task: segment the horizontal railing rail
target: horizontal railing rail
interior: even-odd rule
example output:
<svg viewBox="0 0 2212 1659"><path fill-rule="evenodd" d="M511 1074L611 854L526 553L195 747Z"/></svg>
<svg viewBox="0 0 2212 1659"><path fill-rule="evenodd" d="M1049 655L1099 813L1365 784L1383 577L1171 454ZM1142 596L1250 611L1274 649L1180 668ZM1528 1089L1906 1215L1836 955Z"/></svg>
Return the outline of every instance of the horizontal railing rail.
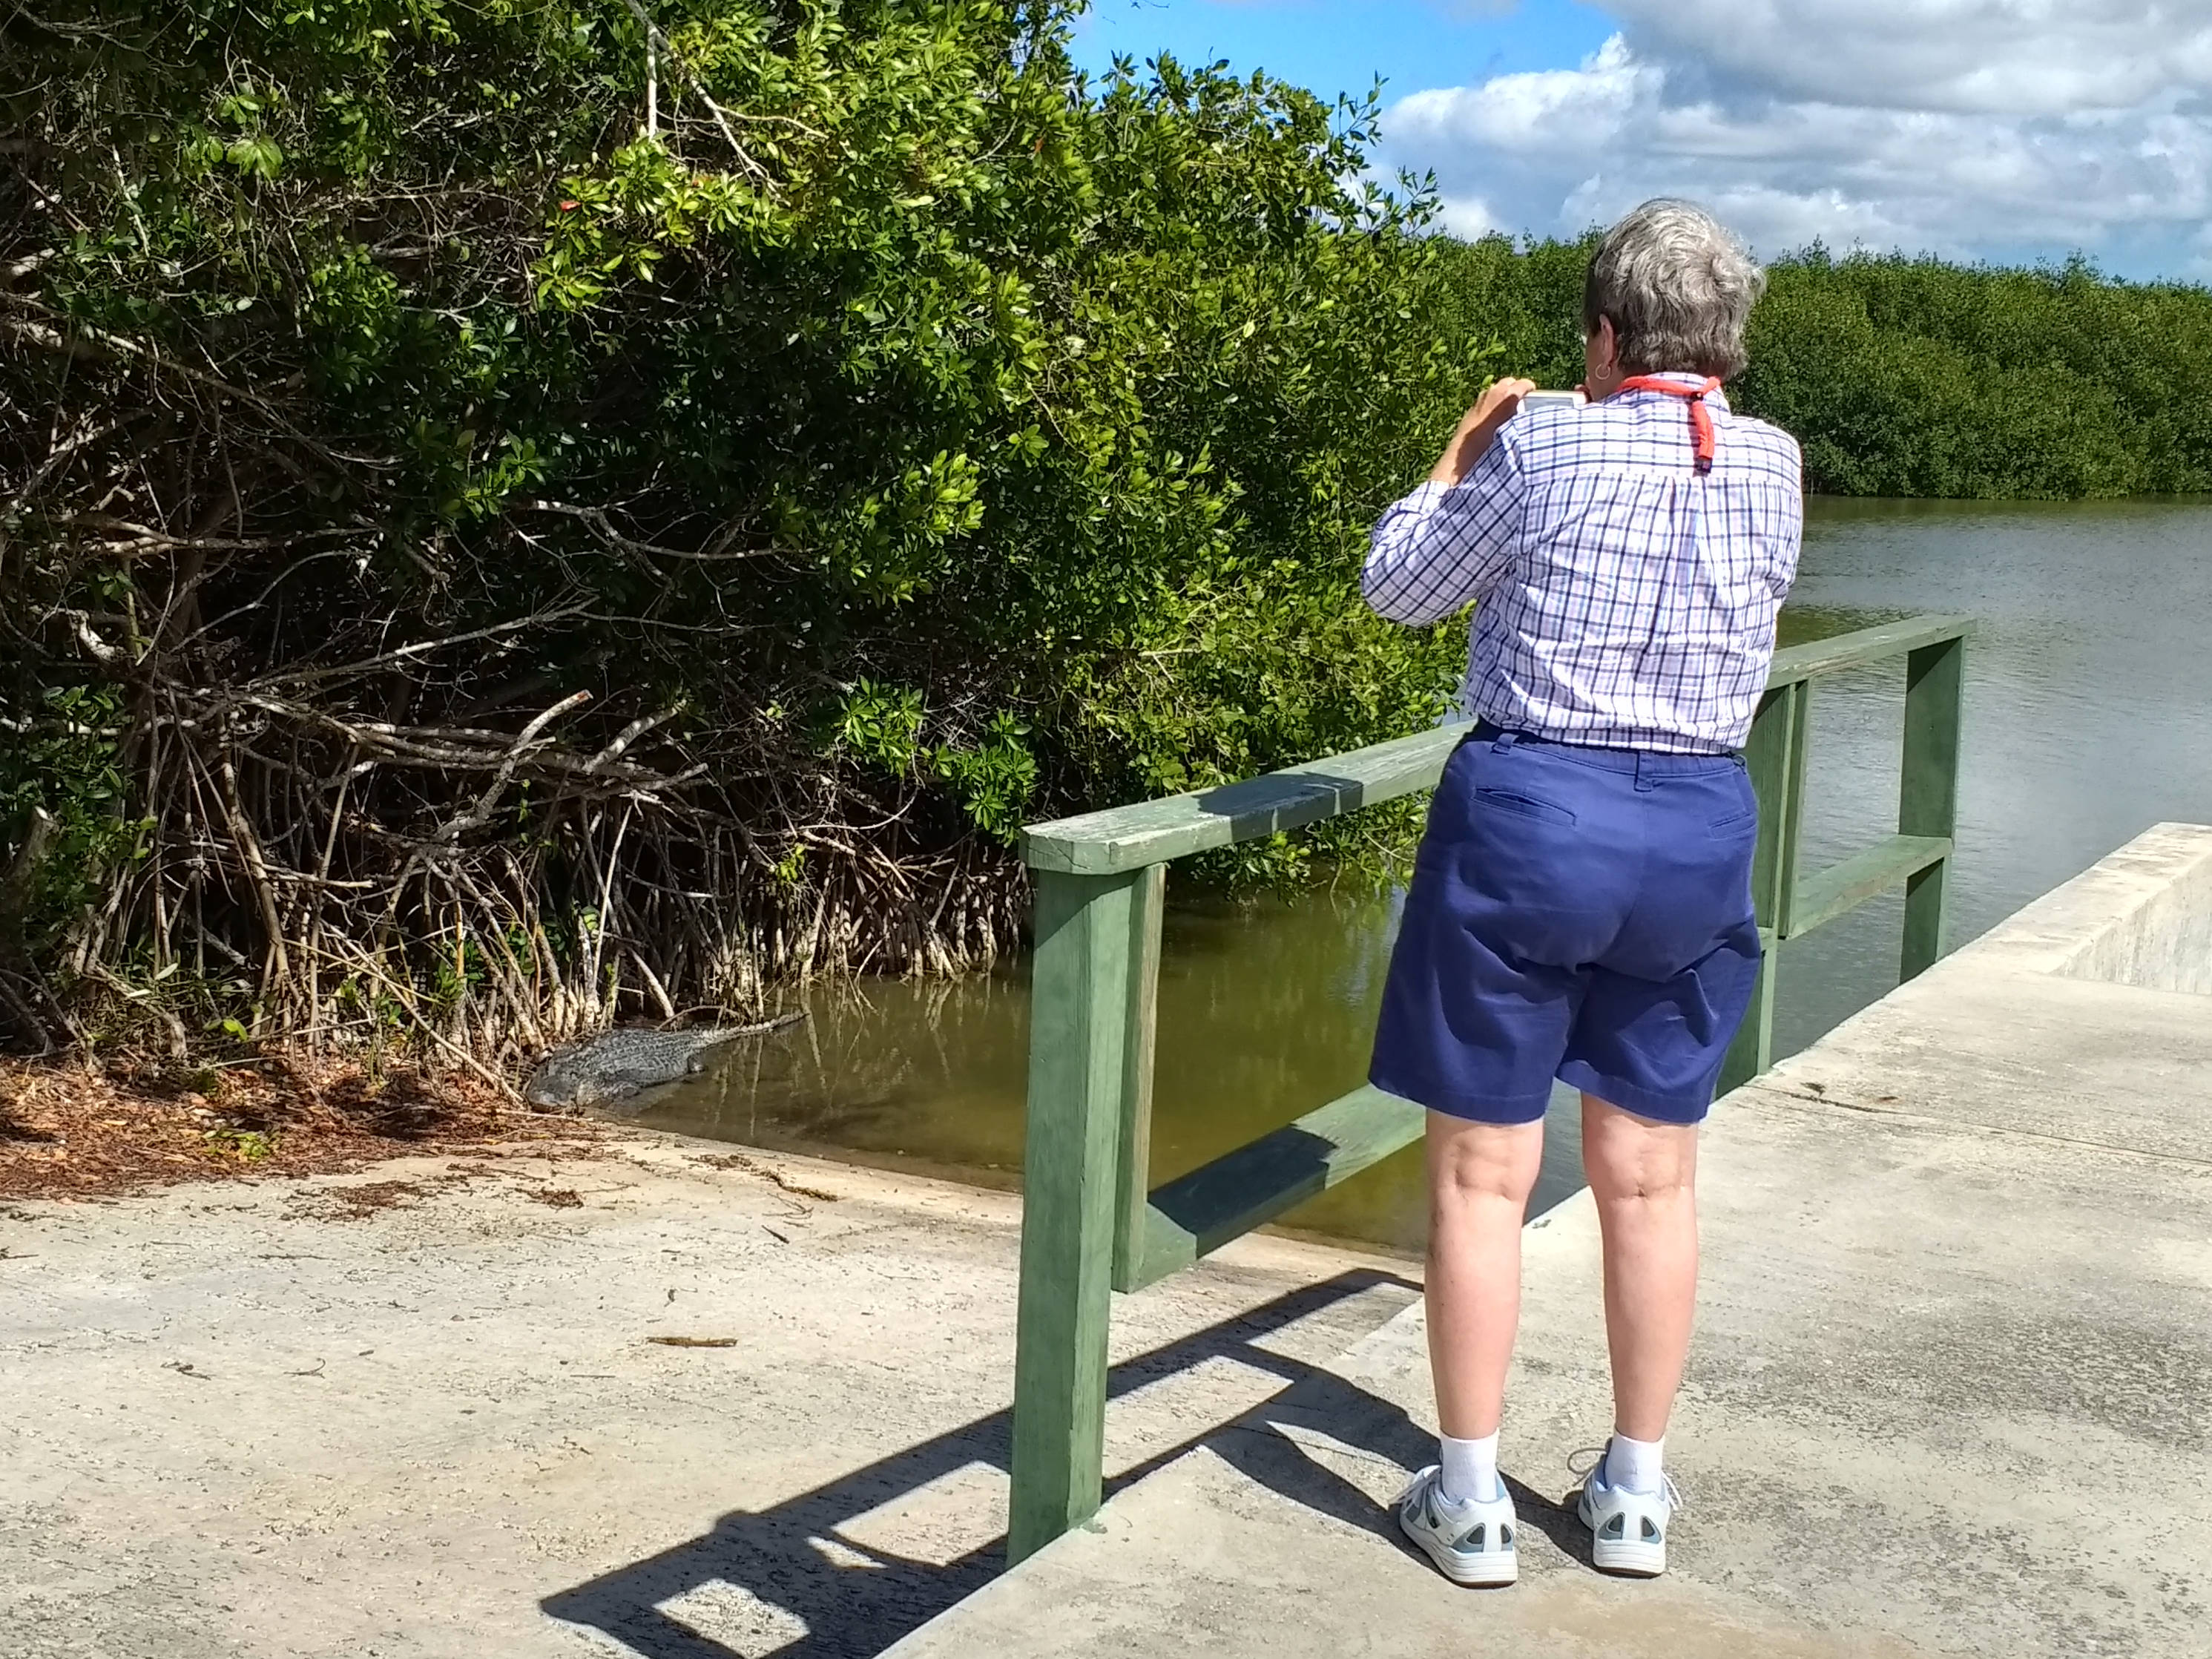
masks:
<svg viewBox="0 0 2212 1659"><path fill-rule="evenodd" d="M1171 860L1310 824L1433 787L1467 728L1448 726L1233 784L1042 823L1025 831L1022 850L1036 879L1035 951L1009 1549L1017 1560L1089 1516L1099 1503L1109 1292L1137 1290L1176 1272L1419 1139L1422 1109L1370 1087L1358 1090L1155 1189L1149 1183L1152 1048L1164 868ZM1921 973L1941 954L1948 868L1954 849L1966 618L1917 617L1778 652L1744 756L1761 807L1753 880L1759 926L1771 945L1802 937L1887 890L1905 890L1901 976ZM1906 684L1897 834L1809 878L1798 876L1811 689L1819 678L1904 658ZM1747 1081L1771 1062L1778 951L1767 951L1748 1016L1722 1073L1724 1089Z"/></svg>

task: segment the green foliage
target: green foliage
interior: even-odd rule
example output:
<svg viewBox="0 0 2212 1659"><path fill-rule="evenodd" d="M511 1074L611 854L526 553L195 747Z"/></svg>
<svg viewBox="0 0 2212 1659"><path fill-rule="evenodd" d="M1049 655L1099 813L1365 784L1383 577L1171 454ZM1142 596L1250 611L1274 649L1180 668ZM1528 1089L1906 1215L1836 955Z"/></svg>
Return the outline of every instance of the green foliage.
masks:
<svg viewBox="0 0 2212 1659"><path fill-rule="evenodd" d="M0 706L0 824L9 847L20 847L42 815L46 822L36 864L22 872L22 886L0 896L0 947L38 958L51 951L64 928L80 915L110 872L137 860L151 824L133 815L130 787L122 767L118 739L123 726L123 693L112 684L76 683L27 684L18 678L9 702L23 714Z"/></svg>
<svg viewBox="0 0 2212 1659"><path fill-rule="evenodd" d="M929 760L937 776L955 791L967 816L978 828L1003 842L1012 842L1024 821L1038 781L1036 763L1028 744L1031 728L1009 712L995 714L980 742L967 749L948 746L933 750Z"/></svg>
<svg viewBox="0 0 2212 1659"><path fill-rule="evenodd" d="M910 688L880 686L865 678L859 681L837 710L830 742L838 748L891 775L903 775L911 770L919 752L918 740L924 720L923 694Z"/></svg>
<svg viewBox="0 0 2212 1659"><path fill-rule="evenodd" d="M1500 347L1503 372L1534 378L1541 386L1563 388L1576 386L1583 375L1582 304L1585 271L1597 240L1595 232L1575 242L1548 240L1523 243L1495 234L1471 243L1451 243L1445 258L1452 276L1433 315L1434 326L1447 335L1493 337Z"/></svg>
<svg viewBox="0 0 2212 1659"><path fill-rule="evenodd" d="M1085 82L1066 51L1076 4L1008 0L301 0L263 9L225 0L62 0L0 22L0 112L27 142L0 155L0 626L21 671L0 696L11 730L51 745L75 731L58 696L98 705L65 766L30 745L0 763L0 836L14 845L36 800L79 827L154 823L141 875L116 840L53 915L105 889L105 955L184 918L261 975L255 1022L368 1017L398 960L425 1006L458 1010L553 969L499 940L605 904L608 930L557 963L579 1007L665 939L670 995L732 952L635 909L709 893L800 950L933 963L931 883L1003 878L1006 844L1025 818L1231 778L1395 734L1435 718L1459 648L1454 628L1409 633L1374 620L1354 597L1365 531L1493 368L1486 337L1429 327L1447 270L1424 214L1361 184L1375 109L1171 62ZM987 948L1012 907L993 896L960 948ZM563 712L516 763L507 743L556 702ZM343 932L277 957L275 926ZM875 931L835 919L886 903L907 908Z"/></svg>
<svg viewBox="0 0 2212 1659"><path fill-rule="evenodd" d="M213 1150L234 1155L246 1164L262 1162L273 1155L276 1149L276 1138L272 1132L230 1127L219 1127L204 1132L204 1139Z"/></svg>
<svg viewBox="0 0 2212 1659"><path fill-rule="evenodd" d="M1827 494L1972 498L2067 498L2212 490L2212 292L2191 285L2108 281L2082 260L2038 270L1963 267L1929 258L1857 254L1838 260L1818 246L1772 264L1770 290L1752 320L1751 367L1733 392L1739 406L1781 424L1804 445L1809 488ZM1441 330L1498 339L1512 368L1550 385L1572 385L1582 373L1579 319L1582 276L1595 239L1520 246L1495 236L1452 249L1452 297L1435 315Z"/></svg>

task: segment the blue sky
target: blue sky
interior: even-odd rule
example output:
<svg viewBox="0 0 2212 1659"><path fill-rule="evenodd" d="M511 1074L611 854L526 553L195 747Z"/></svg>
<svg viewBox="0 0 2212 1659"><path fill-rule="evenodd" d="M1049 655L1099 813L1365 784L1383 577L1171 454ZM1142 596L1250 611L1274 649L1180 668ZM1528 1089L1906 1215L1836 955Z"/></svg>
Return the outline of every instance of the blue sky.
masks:
<svg viewBox="0 0 2212 1659"><path fill-rule="evenodd" d="M1378 74L1386 80L1381 169L1435 173L1452 229L1571 234L1657 193L1705 199L1768 254L1811 241L2017 262L2062 258L2078 248L2117 274L2207 281L2212 265L2212 0L1100 0L1078 28L1079 59L1101 68L1117 52L1259 67L1322 92L1364 92Z"/></svg>
<svg viewBox="0 0 2212 1659"><path fill-rule="evenodd" d="M1364 94L1378 75L1387 79L1386 96L1444 84L1472 84L1501 73L1571 65L1597 49L1617 26L1605 14L1568 0L1535 0L1514 7L1450 3L1449 0L1098 0L1081 26L1080 56L1088 67L1103 67L1117 52L1144 60L1165 49L1188 63L1228 59L1239 69L1258 68L1322 92Z"/></svg>

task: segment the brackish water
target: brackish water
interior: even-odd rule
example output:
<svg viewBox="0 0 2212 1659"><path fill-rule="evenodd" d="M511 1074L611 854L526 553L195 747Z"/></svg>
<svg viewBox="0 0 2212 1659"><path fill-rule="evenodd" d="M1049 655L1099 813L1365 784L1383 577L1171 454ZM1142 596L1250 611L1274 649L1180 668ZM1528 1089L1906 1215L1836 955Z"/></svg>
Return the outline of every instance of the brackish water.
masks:
<svg viewBox="0 0 2212 1659"><path fill-rule="evenodd" d="M2212 505L2147 501L2050 506L1816 501L1783 638L1794 643L1923 611L1966 612L1983 625L1970 650L1958 855L1951 877L1951 943L1974 937L2157 821L2212 821ZM1026 966L1018 963L1001 973L946 982L868 982L813 994L810 1024L765 1044L740 1046L721 1070L664 1095L640 1121L671 1130L1006 1185L1018 1178L1026 1060ZM1168 1179L1359 1085L1396 917L1396 896L1318 893L1291 902L1177 902L1171 882L1160 986L1153 1180ZM1902 695L1902 663L1821 680L1815 690L1802 872L1816 870L1893 830ZM1902 902L1893 895L1787 948L1781 961L1778 1045L1785 1054L1805 1045L1894 985ZM1417 1249L1425 1227L1419 1148L1412 1148L1291 1214L1299 1231ZM1547 1124L1546 1175L1534 1207L1548 1206L1580 1184L1577 1117L1563 1090Z"/></svg>

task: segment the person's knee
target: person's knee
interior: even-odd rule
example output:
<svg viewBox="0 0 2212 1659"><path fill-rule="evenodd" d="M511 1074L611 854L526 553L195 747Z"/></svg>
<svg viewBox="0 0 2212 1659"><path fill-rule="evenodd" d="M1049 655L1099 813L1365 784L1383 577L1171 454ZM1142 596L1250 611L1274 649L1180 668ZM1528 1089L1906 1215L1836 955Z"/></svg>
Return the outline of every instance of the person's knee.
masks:
<svg viewBox="0 0 2212 1659"><path fill-rule="evenodd" d="M1601 1103L1593 1103L1586 1111L1583 1151L1585 1177L1600 1205L1675 1200L1692 1192L1695 1182L1697 1130L1692 1127L1661 1124L1639 1119Z"/></svg>
<svg viewBox="0 0 2212 1659"><path fill-rule="evenodd" d="M1586 1178L1597 1200L1603 1205L1670 1201L1683 1197L1694 1191L1693 1170L1677 1163L1657 1160L1630 1160L1595 1161L1586 1167Z"/></svg>
<svg viewBox="0 0 2212 1659"><path fill-rule="evenodd" d="M1431 1198L1437 1205L1462 1205L1495 1199L1525 1204L1534 1185L1541 1159L1540 1125L1531 1133L1528 1126L1484 1128L1451 1133L1431 1142L1430 1155Z"/></svg>

